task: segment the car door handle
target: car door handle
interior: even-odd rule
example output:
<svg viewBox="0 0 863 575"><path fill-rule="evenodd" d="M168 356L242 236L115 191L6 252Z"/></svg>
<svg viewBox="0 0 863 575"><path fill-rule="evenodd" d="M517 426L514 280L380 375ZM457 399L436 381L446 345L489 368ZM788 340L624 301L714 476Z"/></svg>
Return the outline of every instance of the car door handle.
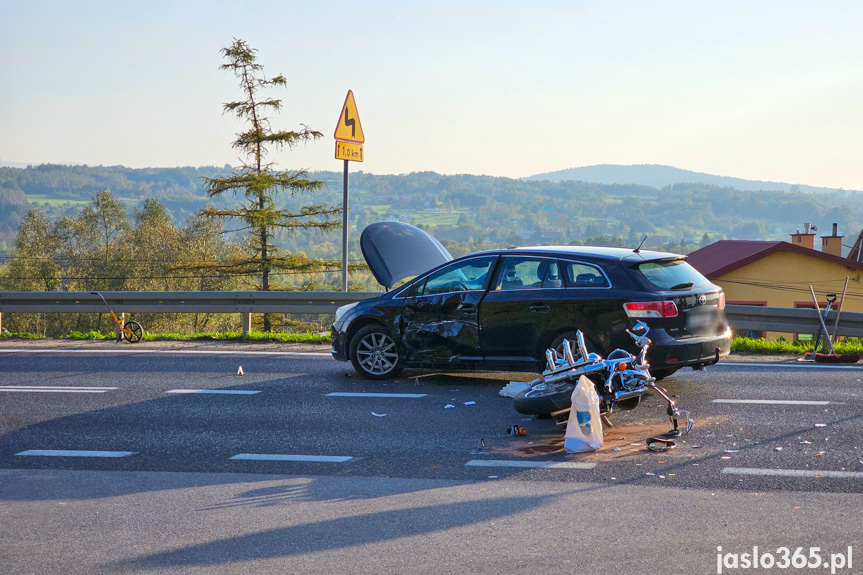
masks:
<svg viewBox="0 0 863 575"><path fill-rule="evenodd" d="M462 311L464 312L471 313L476 311L476 307L474 304L468 303L460 303L457 308L457 311Z"/></svg>
<svg viewBox="0 0 863 575"><path fill-rule="evenodd" d="M530 310L533 312L538 313L545 313L549 312L551 308L550 307L549 305L542 305L536 304L530 306Z"/></svg>

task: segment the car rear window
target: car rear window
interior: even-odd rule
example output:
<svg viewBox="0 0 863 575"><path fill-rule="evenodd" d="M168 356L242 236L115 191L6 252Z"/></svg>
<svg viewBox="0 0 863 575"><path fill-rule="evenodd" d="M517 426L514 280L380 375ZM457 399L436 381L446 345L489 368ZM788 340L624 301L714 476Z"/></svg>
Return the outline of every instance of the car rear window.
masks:
<svg viewBox="0 0 863 575"><path fill-rule="evenodd" d="M709 280L683 260L673 259L675 260L658 260L639 263L634 268L650 281L654 286L661 290L682 290L700 286L705 286L710 284Z"/></svg>

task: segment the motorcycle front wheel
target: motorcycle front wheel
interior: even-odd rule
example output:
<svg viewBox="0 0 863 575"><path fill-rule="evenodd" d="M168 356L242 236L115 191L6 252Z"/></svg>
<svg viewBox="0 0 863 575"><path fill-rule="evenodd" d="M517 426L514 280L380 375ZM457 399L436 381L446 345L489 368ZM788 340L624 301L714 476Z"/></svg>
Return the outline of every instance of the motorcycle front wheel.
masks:
<svg viewBox="0 0 863 575"><path fill-rule="evenodd" d="M571 396L575 387L575 383L567 382L548 384L539 382L516 395L514 399L514 408L520 413L528 415L547 416L557 411L569 408L571 404Z"/></svg>

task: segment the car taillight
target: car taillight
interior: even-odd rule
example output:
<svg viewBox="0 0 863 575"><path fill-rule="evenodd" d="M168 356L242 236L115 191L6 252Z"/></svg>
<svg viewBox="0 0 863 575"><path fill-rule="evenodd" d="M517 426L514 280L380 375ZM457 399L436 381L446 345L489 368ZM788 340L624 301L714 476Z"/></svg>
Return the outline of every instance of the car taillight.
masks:
<svg viewBox="0 0 863 575"><path fill-rule="evenodd" d="M718 305L718 309L721 310L725 309L726 302L726 298L724 292L720 292L719 294Z"/></svg>
<svg viewBox="0 0 863 575"><path fill-rule="evenodd" d="M624 304L625 310L629 318L661 318L676 317L678 314L678 309L673 301L651 301L647 302L629 302Z"/></svg>

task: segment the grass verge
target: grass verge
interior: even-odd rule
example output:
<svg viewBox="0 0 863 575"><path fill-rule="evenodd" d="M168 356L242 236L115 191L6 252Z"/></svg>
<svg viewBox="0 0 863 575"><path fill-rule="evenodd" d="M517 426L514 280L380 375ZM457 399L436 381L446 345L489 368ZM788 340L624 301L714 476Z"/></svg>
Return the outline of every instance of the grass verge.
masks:
<svg viewBox="0 0 863 575"><path fill-rule="evenodd" d="M331 340L329 332L319 333L293 332L271 332L251 331L245 339L241 331L236 332L183 334L177 333L145 333L143 339L147 341L216 341L259 342L312 343L327 343ZM84 332L72 331L59 339L84 340L98 340L115 339L114 332L102 333L95 331ZM49 339L42 335L23 332L13 332L3 331L0 335L0 339Z"/></svg>
<svg viewBox="0 0 863 575"><path fill-rule="evenodd" d="M813 341L789 341L782 339L776 340L756 339L737 337L732 340L731 351L741 353L782 354L802 354L813 351ZM844 338L833 346L836 354L863 353L863 341L859 338ZM825 352L820 345L818 351Z"/></svg>

